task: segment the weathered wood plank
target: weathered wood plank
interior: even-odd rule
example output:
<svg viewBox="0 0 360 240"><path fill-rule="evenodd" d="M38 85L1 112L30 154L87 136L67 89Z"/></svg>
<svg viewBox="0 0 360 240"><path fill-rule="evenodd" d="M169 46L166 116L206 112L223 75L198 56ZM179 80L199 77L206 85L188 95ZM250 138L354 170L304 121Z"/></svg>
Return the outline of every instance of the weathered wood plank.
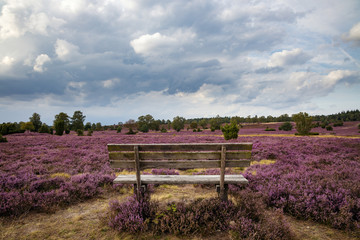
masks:
<svg viewBox="0 0 360 240"><path fill-rule="evenodd" d="M140 161L140 169L142 170L152 168L169 168L182 169L205 168L220 168L221 164L221 160L213 160L209 161L205 160L185 160L159 161L155 161L149 160L147 161ZM110 160L110 166L113 168L134 168L134 160ZM250 166L250 160L227 160L225 166L226 167L246 167Z"/></svg>
<svg viewBox="0 0 360 240"><path fill-rule="evenodd" d="M136 193L137 199L140 199L140 193L141 183L140 166L139 151L138 146L134 146L134 159L135 163L136 179Z"/></svg>
<svg viewBox="0 0 360 240"><path fill-rule="evenodd" d="M220 175L141 175L141 180L142 184L220 184ZM225 175L224 184L237 184L244 185L248 184L248 180L241 175ZM136 175L119 175L114 181L114 183L132 184L136 183Z"/></svg>
<svg viewBox="0 0 360 240"><path fill-rule="evenodd" d="M186 143L164 144L138 144L140 151L221 151L221 146L224 145L229 151L235 150L239 151L240 150L252 150L252 143L243 142L245 143L220 143L222 144L216 143ZM108 144L108 152L117 151L133 151L133 149L136 144Z"/></svg>
<svg viewBox="0 0 360 240"><path fill-rule="evenodd" d="M221 156L220 173L220 197L222 200L226 200L225 192L224 185L225 185L224 180L225 175L226 161L226 147L224 146L222 146L221 152Z"/></svg>
<svg viewBox="0 0 360 240"><path fill-rule="evenodd" d="M221 152L139 152L139 156L140 160L217 160L221 158ZM134 152L110 152L109 155L110 160L130 160L134 159ZM227 152L226 156L226 160L233 159L251 159L251 152L247 151L238 152Z"/></svg>

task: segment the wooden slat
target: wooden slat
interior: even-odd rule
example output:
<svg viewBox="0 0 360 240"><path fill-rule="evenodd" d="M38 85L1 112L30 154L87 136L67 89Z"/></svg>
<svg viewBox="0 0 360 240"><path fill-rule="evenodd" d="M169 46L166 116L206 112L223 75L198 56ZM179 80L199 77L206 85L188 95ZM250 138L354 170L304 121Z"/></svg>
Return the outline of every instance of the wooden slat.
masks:
<svg viewBox="0 0 360 240"><path fill-rule="evenodd" d="M220 184L220 179L219 175L141 175L142 184ZM244 185L248 184L248 180L241 175L226 175L224 180L225 184L237 184ZM136 183L136 175L119 175L114 181L114 183L132 184Z"/></svg>
<svg viewBox="0 0 360 240"><path fill-rule="evenodd" d="M155 161L149 160L147 161L140 161L140 169L142 170L152 168L172 168L179 169L208 168L220 168L221 164L220 160L213 160L209 161L203 160L183 160L161 161ZM134 168L134 160L110 160L110 166L113 168ZM250 160L243 159L245 160L227 160L225 167L246 167L250 166Z"/></svg>
<svg viewBox="0 0 360 240"><path fill-rule="evenodd" d="M221 158L221 152L139 152L140 160L183 160L216 160ZM110 152L109 155L110 160L130 160L134 159L134 152ZM251 159L251 152L247 151L242 151L240 152L227 152L227 156L226 160L231 159Z"/></svg>
<svg viewBox="0 0 360 240"><path fill-rule="evenodd" d="M221 151L221 146L224 145L229 151L236 150L252 150L252 143L208 143L176 143L174 144L138 144L140 151ZM133 151L133 149L136 144L108 144L108 152L117 151Z"/></svg>
<svg viewBox="0 0 360 240"><path fill-rule="evenodd" d="M134 159L135 163L136 179L136 194L138 201L140 198L140 193L141 183L140 166L139 151L138 146L134 146Z"/></svg>
<svg viewBox="0 0 360 240"><path fill-rule="evenodd" d="M226 147L224 146L222 146L221 153L220 176L220 198L223 200L227 200L225 194L225 188L224 190L225 183L224 183L226 159Z"/></svg>

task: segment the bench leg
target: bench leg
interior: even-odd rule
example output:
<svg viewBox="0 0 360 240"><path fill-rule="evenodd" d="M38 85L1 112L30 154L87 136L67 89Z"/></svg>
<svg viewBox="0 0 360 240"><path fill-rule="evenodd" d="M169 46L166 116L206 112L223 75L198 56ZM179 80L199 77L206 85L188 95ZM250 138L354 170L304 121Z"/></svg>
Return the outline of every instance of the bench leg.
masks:
<svg viewBox="0 0 360 240"><path fill-rule="evenodd" d="M142 184L140 188L140 193L137 192L137 184L134 184L134 192L136 195L139 201L139 197L141 197L143 199L147 190L147 184Z"/></svg>
<svg viewBox="0 0 360 240"><path fill-rule="evenodd" d="M226 201L228 200L228 184L224 184L224 192L223 196L220 195L221 191L220 190L220 185L216 185L216 190L218 194L218 196L219 196L221 200Z"/></svg>

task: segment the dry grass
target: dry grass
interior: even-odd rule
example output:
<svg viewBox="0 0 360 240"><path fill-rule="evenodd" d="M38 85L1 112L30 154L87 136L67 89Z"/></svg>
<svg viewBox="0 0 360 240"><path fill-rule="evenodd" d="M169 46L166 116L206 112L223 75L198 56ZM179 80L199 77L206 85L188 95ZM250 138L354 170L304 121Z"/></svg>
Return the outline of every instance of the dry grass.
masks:
<svg viewBox="0 0 360 240"><path fill-rule="evenodd" d="M123 233L119 233L107 226L107 222L106 215L108 208L109 201L115 199L123 200L132 194L132 190L124 190L122 194L111 192L106 192L96 199L91 200L64 208L50 214L42 213L31 213L15 219L1 219L0 230L0 239L12 240L65 239L98 239L102 240L111 239L154 239L155 237L150 234L144 234L140 236L136 236ZM214 188L201 188L190 185L177 186L167 185L162 185L157 187L151 197L164 205L168 202L177 201L191 201L197 198L208 198L217 196ZM354 240L360 236L352 236L345 232L336 230L326 226L308 221L302 221L286 216L287 221L290 225L292 230L296 235L298 239L331 239ZM228 233L220 233L205 239L216 240L217 239L230 239ZM190 239L188 237L169 236L156 237L156 239L170 239L175 240L180 239ZM204 239L194 235L191 239Z"/></svg>

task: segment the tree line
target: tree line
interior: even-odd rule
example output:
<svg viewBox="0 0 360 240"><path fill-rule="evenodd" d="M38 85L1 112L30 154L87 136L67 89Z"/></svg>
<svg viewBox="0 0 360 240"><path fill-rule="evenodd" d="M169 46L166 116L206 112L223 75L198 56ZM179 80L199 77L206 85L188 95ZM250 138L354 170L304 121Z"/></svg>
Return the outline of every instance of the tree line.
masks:
<svg viewBox="0 0 360 240"><path fill-rule="evenodd" d="M120 122L117 124L103 126L100 122L94 123L88 122L84 123L86 117L80 110L76 110L71 117L67 113L61 112L54 117L53 125L49 127L46 123L42 123L40 115L34 112L27 122L13 123L6 123L0 124L0 134L5 135L15 133L22 133L26 131L30 131L44 133L48 133L60 135L67 134L71 131L75 131L82 136L84 131L88 131L89 136L93 131L112 130L116 130L120 133L124 127L128 129L128 134L133 134L137 132L147 132L151 130L165 132L171 129L179 131L186 127L195 131L200 131L209 128L213 131L220 130L222 125L226 124L235 124L241 127L241 124L248 123L282 122L287 123L292 121L296 123L296 114L291 116L284 114L277 117L269 116L264 116L258 117L257 115L244 117L235 116L231 117L220 117L219 115L211 118L196 118L186 119L180 116L174 117L172 121L156 119L150 114L140 116L137 120L130 119L124 123ZM331 123L335 125L341 125L343 121L360 121L360 110L353 110L351 111L344 111L336 114L326 115L316 115L311 117L311 121L316 121L319 125L327 126ZM307 113L305 117L309 117ZM288 123L283 126L286 127Z"/></svg>

